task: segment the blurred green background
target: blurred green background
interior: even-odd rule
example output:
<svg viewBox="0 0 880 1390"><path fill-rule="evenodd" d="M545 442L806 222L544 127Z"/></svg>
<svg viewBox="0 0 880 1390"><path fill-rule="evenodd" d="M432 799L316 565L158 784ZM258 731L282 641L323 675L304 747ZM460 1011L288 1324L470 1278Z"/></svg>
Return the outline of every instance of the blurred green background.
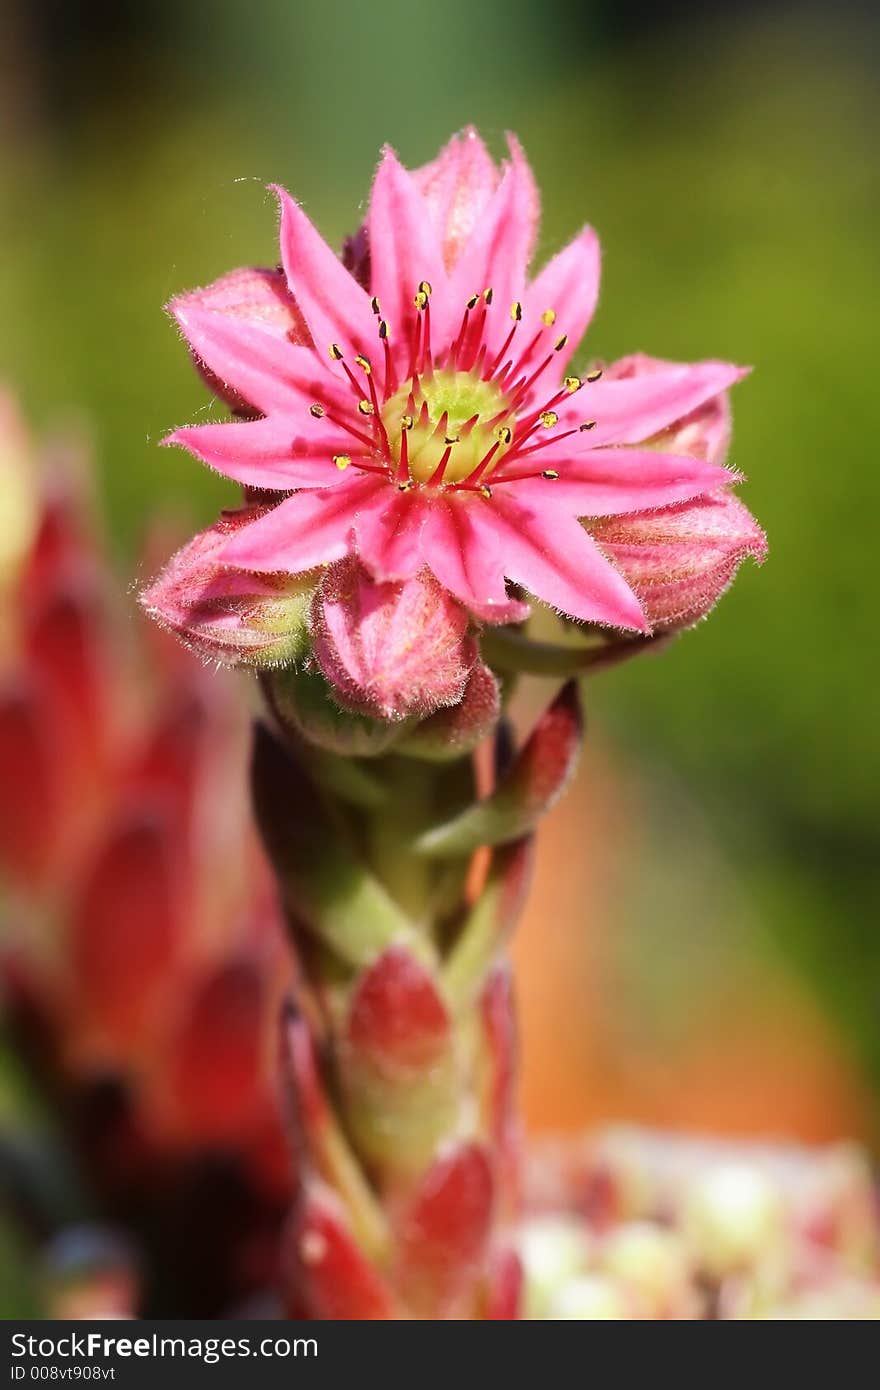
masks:
<svg viewBox="0 0 880 1390"><path fill-rule="evenodd" d="M591 698L595 731L616 767L637 770L648 829L644 856L626 864L625 889L611 915L620 923L624 1000L645 1020L658 996L676 1013L711 1008L712 986L739 958L783 964L831 1022L840 1050L880 1096L880 933L877 928L877 829L880 795L874 614L880 472L875 456L876 250L878 226L876 24L867 7L706 6L543 0L447 0L443 6L310 0L145 0L139 5L6 2L0 113L0 377L15 385L33 422L82 415L95 441L111 535L127 574L146 518L158 510L205 522L232 492L182 454L155 447L166 430L210 409L161 306L172 295L242 263L275 261L275 211L265 183L284 181L335 243L357 224L379 147L388 140L410 165L425 162L454 129L473 120L499 154L506 127L520 135L543 189L542 259L589 219L604 246L604 290L590 351L607 358L639 349L670 358L726 357L756 366L736 395L733 461L749 478L745 497L771 536L767 567L746 571L711 622L685 637L660 661L638 662L597 681ZM710 971L701 967L708 936L720 944ZM646 1035L661 1046L660 1022Z"/></svg>

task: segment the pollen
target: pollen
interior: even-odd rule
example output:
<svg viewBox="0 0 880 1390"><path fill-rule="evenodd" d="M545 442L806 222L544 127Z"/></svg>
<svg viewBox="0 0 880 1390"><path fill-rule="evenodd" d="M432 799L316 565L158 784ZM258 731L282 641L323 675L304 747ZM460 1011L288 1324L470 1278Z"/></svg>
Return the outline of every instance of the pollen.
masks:
<svg viewBox="0 0 880 1390"><path fill-rule="evenodd" d="M471 372L436 369L430 377L407 382L381 406L381 422L387 434L392 474L399 469L415 483L433 487L460 485L483 464L486 454L492 452L483 474L497 466L513 443L514 429L507 399L497 384Z"/></svg>
<svg viewBox="0 0 880 1390"><path fill-rule="evenodd" d="M541 318L544 325L548 327L555 325L557 315L553 309L547 309L542 313Z"/></svg>
<svg viewBox="0 0 880 1390"><path fill-rule="evenodd" d="M333 462L337 469L342 471L349 467L351 463L351 456L347 454L338 454L333 456Z"/></svg>
<svg viewBox="0 0 880 1390"><path fill-rule="evenodd" d="M552 410L545 410L540 416L541 424L547 429L554 427L558 422L558 414Z"/></svg>

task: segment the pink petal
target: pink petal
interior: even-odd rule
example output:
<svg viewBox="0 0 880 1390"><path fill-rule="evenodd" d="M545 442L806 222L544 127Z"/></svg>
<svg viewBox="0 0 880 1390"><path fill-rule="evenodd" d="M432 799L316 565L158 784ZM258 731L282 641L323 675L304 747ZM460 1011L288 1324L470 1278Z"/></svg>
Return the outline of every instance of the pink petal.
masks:
<svg viewBox="0 0 880 1390"><path fill-rule="evenodd" d="M388 484L376 490L368 503L361 508L354 524L358 553L374 578L380 581L411 578L424 564L421 539L428 508L419 490L403 494Z"/></svg>
<svg viewBox="0 0 880 1390"><path fill-rule="evenodd" d="M223 550L224 563L261 572L283 571L295 574L341 558L349 551L353 526L360 508L366 505L378 487L387 488L385 481L376 482L372 477L362 477L324 491L304 491L282 501L263 517L240 531Z"/></svg>
<svg viewBox="0 0 880 1390"><path fill-rule="evenodd" d="M426 208L413 176L402 167L393 151L386 148L374 182L368 218L368 231L372 272L372 291L379 299L382 317L389 323L391 345L399 365L408 363L410 334L418 314L413 301L421 281L426 280L436 292L431 298L432 340L436 333L438 343L444 340L446 313L449 303L446 291L446 274L439 237L435 226L426 214Z"/></svg>
<svg viewBox="0 0 880 1390"><path fill-rule="evenodd" d="M216 423L182 428L173 433L163 442L184 447L219 473L247 487L285 491L301 487L331 487L343 482L343 474L332 463L335 454L352 455L351 439L320 421L306 420L315 426L314 435L305 424L301 433L292 417L276 415L245 423Z"/></svg>
<svg viewBox="0 0 880 1390"><path fill-rule="evenodd" d="M641 631L648 631L648 624L633 592L572 515L545 500L543 505L498 491L492 500L484 504L482 526L493 531L502 548L506 576L564 614L586 621Z"/></svg>
<svg viewBox="0 0 880 1390"><path fill-rule="evenodd" d="M469 496L438 498L430 504L422 539L423 558L442 585L472 611L482 615L497 610L504 613L510 602L505 587L501 551L496 535L490 526L477 524L484 518L480 500Z"/></svg>
<svg viewBox="0 0 880 1390"><path fill-rule="evenodd" d="M453 136L434 161L412 172L412 176L421 193L430 216L441 238L446 269L451 270L467 244L487 204L499 183L499 173L483 142L472 126L460 134Z"/></svg>
<svg viewBox="0 0 880 1390"><path fill-rule="evenodd" d="M321 236L302 210L282 188L275 187L281 210L280 240L282 261L290 289L305 316L319 354L326 353L331 343L337 343L350 356L360 353L370 356L375 352L377 340L376 321L370 308L370 299Z"/></svg>
<svg viewBox="0 0 880 1390"><path fill-rule="evenodd" d="M694 457L663 454L653 449L610 447L589 451L575 458L553 460L560 475L554 482L539 477L512 484L518 500L528 500L538 508L547 501L552 489L552 506L562 507L579 517L595 517L667 506L731 484L737 477L724 468ZM536 456L544 463L551 451ZM559 445L563 453L566 441Z"/></svg>
<svg viewBox="0 0 880 1390"><path fill-rule="evenodd" d="M572 242L548 262L526 291L522 327L527 341L541 325L541 315L550 309L556 313L556 320L543 336L538 360L542 360L564 334L568 339L566 347L554 355L553 361L537 380L542 383L548 373L553 372L555 382L575 352L594 314L598 298L600 277L600 249L598 239L592 228L586 227Z"/></svg>
<svg viewBox="0 0 880 1390"><path fill-rule="evenodd" d="M561 430L589 418L597 422L585 441L590 449L606 443L638 443L646 441L688 415L709 400L727 390L746 375L748 370L728 363L709 361L692 365L683 364L625 379L599 381L585 386L557 408ZM563 451L566 441L559 446Z"/></svg>
<svg viewBox="0 0 880 1390"><path fill-rule="evenodd" d="M328 371L323 371L312 349L285 342L248 323L190 305L174 305L174 313L183 334L196 355L221 382L235 389L250 403L266 415L274 412L304 414L315 401L344 403L348 408L350 400Z"/></svg>
<svg viewBox="0 0 880 1390"><path fill-rule="evenodd" d="M510 329L509 309L512 302L523 298L528 264L534 245L538 213L538 197L532 173L517 142L509 137L511 160L495 193L483 212L450 278L449 294L450 304L461 309L471 295L492 287L494 298L487 319L486 338L491 347L500 342Z"/></svg>

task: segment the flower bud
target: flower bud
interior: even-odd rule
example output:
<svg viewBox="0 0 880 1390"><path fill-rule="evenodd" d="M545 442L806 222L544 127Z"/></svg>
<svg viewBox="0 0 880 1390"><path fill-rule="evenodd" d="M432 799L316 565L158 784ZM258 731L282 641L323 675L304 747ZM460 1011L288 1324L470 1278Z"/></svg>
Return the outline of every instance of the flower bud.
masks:
<svg viewBox="0 0 880 1390"><path fill-rule="evenodd" d="M458 758L473 750L491 733L498 721L501 711L501 699L498 681L487 666L478 661L470 673L461 700L452 707L443 708L415 726L396 748L397 753L431 762L441 762Z"/></svg>
<svg viewBox="0 0 880 1390"><path fill-rule="evenodd" d="M731 412L729 392L725 391L709 399L694 411L675 422L649 442L664 452L701 458L711 463L722 464L727 456L731 435ZM609 382L642 377L680 366L680 364L638 353L618 360L603 369L603 381Z"/></svg>
<svg viewBox="0 0 880 1390"><path fill-rule="evenodd" d="M349 710L387 721L400 721L412 715L425 717L442 707L453 705L461 699L477 655L476 642L468 635L469 615L426 570L403 582L376 583L352 556L332 566L322 581L312 607L312 632L315 657L338 702Z"/></svg>
<svg viewBox="0 0 880 1390"><path fill-rule="evenodd" d="M168 305L173 315L189 307L212 311L260 329L273 337L297 343L307 343L311 341L309 332L298 305L288 289L286 278L281 270L252 267L245 267L226 274L208 286L177 297ZM195 366L211 391L229 406L235 414L250 416L259 413L235 388L223 381L193 352Z"/></svg>
<svg viewBox="0 0 880 1390"><path fill-rule="evenodd" d="M655 633L688 627L707 615L731 583L741 562L750 554L761 564L767 548L765 535L746 507L729 493L723 491L668 508L613 517L591 524L590 531L606 555L616 564L639 599Z"/></svg>
<svg viewBox="0 0 880 1390"><path fill-rule="evenodd" d="M263 514L259 507L226 513L217 524L197 536L173 557L157 579L142 593L141 602L146 611L206 659L236 666L270 667L292 663L305 653L308 643L307 612L314 581L302 576L259 574L223 567L219 558L231 535Z"/></svg>

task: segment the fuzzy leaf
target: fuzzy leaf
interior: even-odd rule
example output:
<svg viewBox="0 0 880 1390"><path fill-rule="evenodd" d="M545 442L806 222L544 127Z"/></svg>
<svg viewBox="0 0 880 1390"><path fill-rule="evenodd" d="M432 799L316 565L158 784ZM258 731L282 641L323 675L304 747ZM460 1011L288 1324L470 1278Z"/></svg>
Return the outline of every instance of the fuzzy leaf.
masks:
<svg viewBox="0 0 880 1390"><path fill-rule="evenodd" d="M364 1155L390 1172L412 1172L423 1166L444 1134L454 1126L459 1084L452 1043L450 1014L430 973L405 949L398 946L386 951L360 979L352 995L340 1057L340 1078L348 1125Z"/></svg>
<svg viewBox="0 0 880 1390"><path fill-rule="evenodd" d="M457 1301L466 1296L484 1259L491 1226L494 1182L486 1149L476 1143L464 1143L439 1157L425 1175L401 1219L399 1230L399 1257L395 1281L416 1317L444 1317L454 1311Z"/></svg>
<svg viewBox="0 0 880 1390"><path fill-rule="evenodd" d="M393 1296L375 1266L357 1245L335 1193L321 1185L316 1185L306 1193L295 1212L285 1237L286 1288L290 1316L322 1320L388 1320L396 1316Z"/></svg>
<svg viewBox="0 0 880 1390"><path fill-rule="evenodd" d="M519 917L529 886L533 856L532 837L525 837L495 851L485 886L462 927L444 966L443 979L447 994L457 1012L470 1009L494 959Z"/></svg>
<svg viewBox="0 0 880 1390"><path fill-rule="evenodd" d="M528 834L561 794L576 765L582 728L580 705L576 684L569 682L539 720L529 739L494 792L444 824L432 828L419 837L415 846L417 852L428 857L441 857L469 854L481 846L504 844Z"/></svg>

